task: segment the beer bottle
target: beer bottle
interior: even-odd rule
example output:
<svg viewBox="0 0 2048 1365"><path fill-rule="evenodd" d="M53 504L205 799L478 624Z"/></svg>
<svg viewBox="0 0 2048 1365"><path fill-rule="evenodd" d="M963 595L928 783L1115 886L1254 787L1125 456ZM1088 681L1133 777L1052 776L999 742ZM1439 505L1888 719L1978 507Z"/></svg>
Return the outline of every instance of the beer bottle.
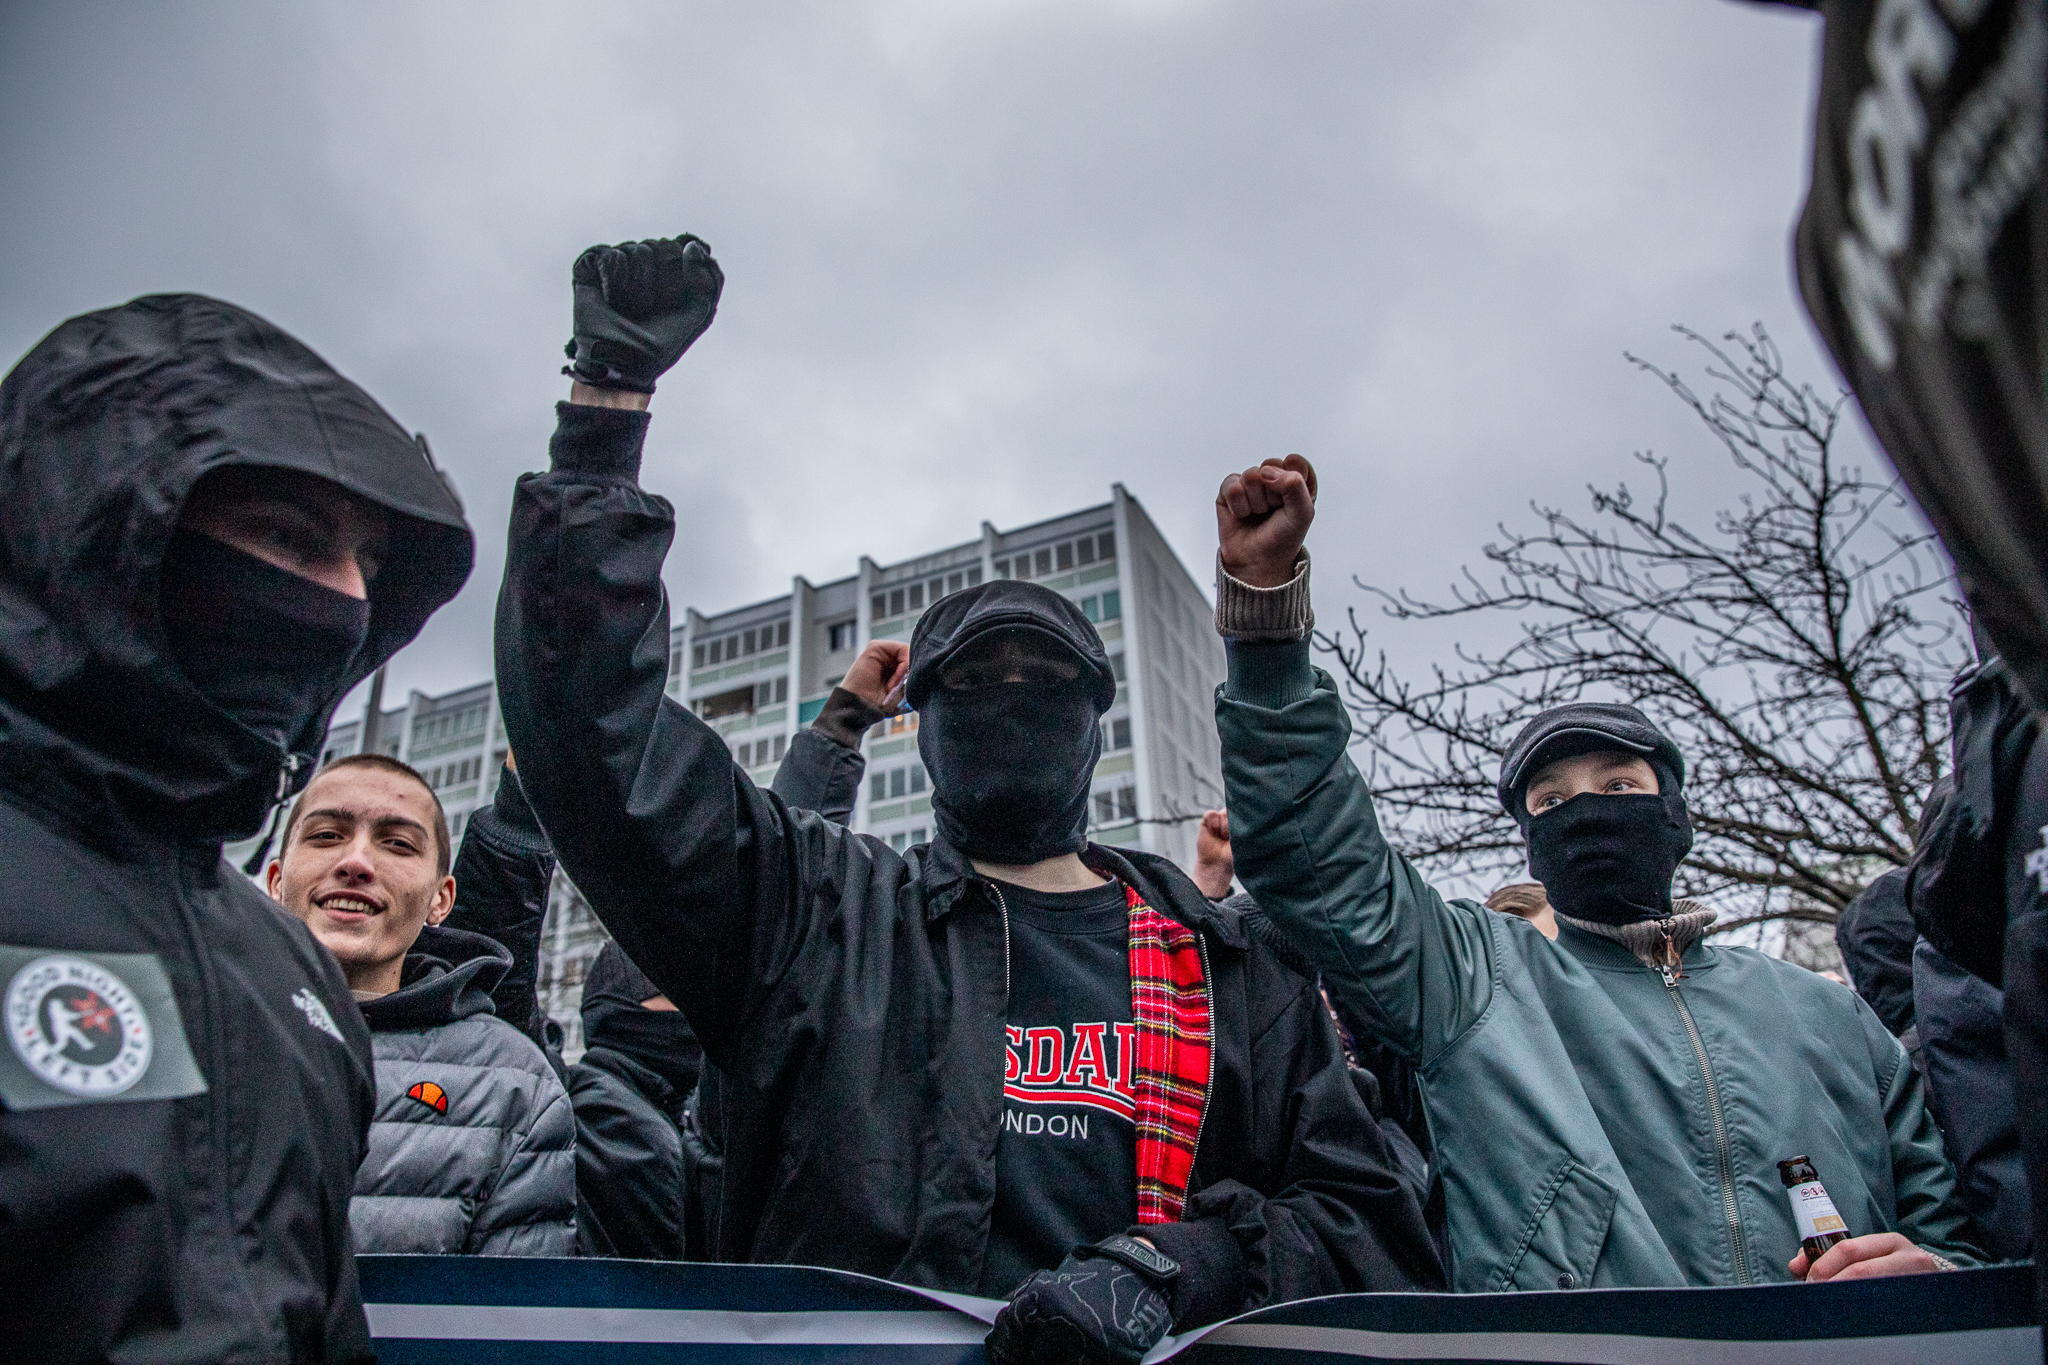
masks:
<svg viewBox="0 0 2048 1365"><path fill-rule="evenodd" d="M1819 1178L1814 1166L1807 1156L1801 1155L1778 1163L1782 1183L1786 1188L1801 1239L1801 1248L1808 1258L1809 1265L1835 1244L1848 1239L1847 1227Z"/></svg>

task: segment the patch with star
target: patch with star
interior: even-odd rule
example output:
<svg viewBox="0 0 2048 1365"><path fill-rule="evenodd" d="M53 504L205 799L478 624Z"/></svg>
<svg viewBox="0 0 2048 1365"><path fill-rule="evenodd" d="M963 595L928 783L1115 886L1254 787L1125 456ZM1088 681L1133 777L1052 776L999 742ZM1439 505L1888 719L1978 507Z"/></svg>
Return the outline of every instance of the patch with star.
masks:
<svg viewBox="0 0 2048 1365"><path fill-rule="evenodd" d="M207 1085L189 1046L171 985L156 954L106 953L0 945L0 1028L7 1045L0 1049L0 1106L17 1111L102 1102L173 1099L205 1092Z"/></svg>

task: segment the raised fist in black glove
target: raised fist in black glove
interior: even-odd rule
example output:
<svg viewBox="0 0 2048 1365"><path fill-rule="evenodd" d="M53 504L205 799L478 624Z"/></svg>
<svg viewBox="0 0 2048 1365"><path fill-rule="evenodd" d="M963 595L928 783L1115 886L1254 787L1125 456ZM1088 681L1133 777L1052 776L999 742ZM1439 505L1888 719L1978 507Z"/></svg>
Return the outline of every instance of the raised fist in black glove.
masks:
<svg viewBox="0 0 2048 1365"><path fill-rule="evenodd" d="M657 381L712 323L724 281L706 243L686 233L676 238L593 246L580 255L573 266L574 335L566 350L572 362L563 372L588 385L652 394Z"/></svg>
<svg viewBox="0 0 2048 1365"><path fill-rule="evenodd" d="M1021 1284L997 1318L985 1343L987 1358L995 1365L1134 1365L1171 1327L1170 1289L1179 1268L1176 1262L1149 1245L1121 1234L1094 1245L1077 1247L1057 1269L1036 1272Z"/></svg>

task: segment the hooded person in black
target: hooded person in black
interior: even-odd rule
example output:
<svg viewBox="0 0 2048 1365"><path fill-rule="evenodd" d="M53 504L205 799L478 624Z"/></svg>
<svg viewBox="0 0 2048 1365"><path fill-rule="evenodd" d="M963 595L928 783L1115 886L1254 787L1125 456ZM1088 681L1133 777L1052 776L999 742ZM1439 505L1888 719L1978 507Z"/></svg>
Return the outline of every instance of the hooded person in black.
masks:
<svg viewBox="0 0 2048 1365"><path fill-rule="evenodd" d="M577 263L572 401L560 406L549 471L519 481L498 621L498 683L525 791L568 872L627 954L686 1015L723 1083L716 1141L726 1161L712 1235L721 1259L824 1265L951 1291L1012 1296L990 1345L997 1358L1136 1359L1170 1324L1193 1325L1264 1303L1337 1292L1441 1285L1441 1272L1414 1199L1397 1177L1311 984L1257 944L1164 858L1087 843L1082 825L1100 715L1116 686L1096 631L1071 602L1043 588L997 581L940 600L915 630L908 687L934 789L939 837L900 852L757 789L715 732L666 694L667 611L660 574L676 521L670 505L637 485L647 391L711 320L723 280L702 242L687 238L592 249ZM1065 1169L1076 1179L1029 1184L1032 1174Z"/></svg>
<svg viewBox="0 0 2048 1365"><path fill-rule="evenodd" d="M607 943L593 962L584 984L582 1007L586 1051L568 1070L568 1085L578 1124L577 1163L586 1243L595 1254L643 1259L685 1259L704 1238L690 1236L692 1165L685 1144L686 1115L702 1069L702 1050L686 1019L630 961L616 943Z"/></svg>
<svg viewBox="0 0 2048 1365"><path fill-rule="evenodd" d="M240 308L197 296L170 294L71 319L45 338L0 383L0 957L7 1037L0 1063L0 1341L20 1360L364 1360L370 1355L345 1221L371 1104L369 1039L336 965L305 930L220 860L223 842L256 831L272 804L301 784L341 695L409 640L468 575L473 545L456 500L421 448L366 395L288 335Z"/></svg>

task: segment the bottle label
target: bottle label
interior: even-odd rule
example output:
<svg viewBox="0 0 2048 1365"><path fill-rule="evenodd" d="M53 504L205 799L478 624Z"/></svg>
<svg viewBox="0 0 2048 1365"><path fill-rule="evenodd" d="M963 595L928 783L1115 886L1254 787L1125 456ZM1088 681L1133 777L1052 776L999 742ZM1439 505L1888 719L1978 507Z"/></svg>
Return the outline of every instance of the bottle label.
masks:
<svg viewBox="0 0 2048 1365"><path fill-rule="evenodd" d="M1821 1182L1816 1180L1792 1186L1787 1191L1801 1239L1846 1232L1846 1223L1839 1214Z"/></svg>

